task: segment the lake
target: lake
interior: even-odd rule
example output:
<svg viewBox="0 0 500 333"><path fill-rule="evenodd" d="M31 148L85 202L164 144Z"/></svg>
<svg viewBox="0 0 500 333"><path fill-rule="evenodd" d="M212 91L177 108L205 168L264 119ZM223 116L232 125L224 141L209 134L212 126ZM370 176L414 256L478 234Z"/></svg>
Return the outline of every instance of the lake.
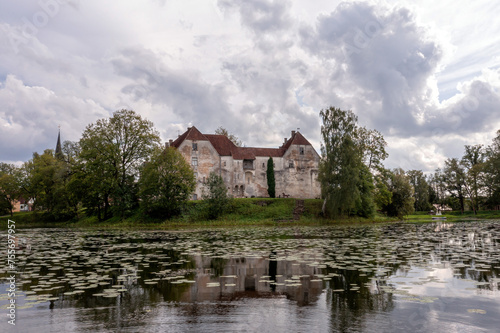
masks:
<svg viewBox="0 0 500 333"><path fill-rule="evenodd" d="M5 263L0 272L2 283L0 299L0 332L308 332L498 332L500 325L500 221L452 223L441 222L416 224L404 223L369 225L314 227L279 227L231 228L176 231L88 231L69 229L33 229L15 230L18 240L15 260L17 268L16 282L16 326L9 325L8 275L12 274ZM3 230L2 256L7 259L7 235Z"/></svg>

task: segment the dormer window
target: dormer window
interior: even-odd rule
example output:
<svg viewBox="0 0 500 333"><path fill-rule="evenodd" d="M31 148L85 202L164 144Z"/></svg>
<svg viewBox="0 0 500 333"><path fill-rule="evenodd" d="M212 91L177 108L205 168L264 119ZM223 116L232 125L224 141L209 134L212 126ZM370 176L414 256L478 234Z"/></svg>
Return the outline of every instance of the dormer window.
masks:
<svg viewBox="0 0 500 333"><path fill-rule="evenodd" d="M299 153L300 155L304 155L304 149L305 151L304 147L299 147Z"/></svg>

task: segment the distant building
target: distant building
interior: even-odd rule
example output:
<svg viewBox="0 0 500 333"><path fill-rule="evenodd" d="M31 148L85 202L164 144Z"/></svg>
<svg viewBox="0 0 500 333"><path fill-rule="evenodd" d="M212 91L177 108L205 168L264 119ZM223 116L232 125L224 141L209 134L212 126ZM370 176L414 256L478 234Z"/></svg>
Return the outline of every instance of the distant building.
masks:
<svg viewBox="0 0 500 333"><path fill-rule="evenodd" d="M269 157L273 158L275 172L276 190L276 197L315 198L320 198L320 185L317 179L318 174L319 156L313 147L300 132L292 131L290 140L285 138L283 145L278 148L262 148L238 147L224 135L202 134L197 128L193 126L175 140L171 140L166 145L177 148L192 167L197 181L196 192L192 195L195 200L201 198L203 187L210 173L214 172L222 177L228 189L228 193L234 197L268 197L266 172Z"/></svg>
<svg viewBox="0 0 500 333"><path fill-rule="evenodd" d="M450 207L444 204L433 204L434 209L433 211L437 213L440 212L448 211L452 211L453 209Z"/></svg>
<svg viewBox="0 0 500 333"><path fill-rule="evenodd" d="M32 210L32 201L25 200L24 198L20 198L17 200L13 200L13 212L19 212L28 211Z"/></svg>

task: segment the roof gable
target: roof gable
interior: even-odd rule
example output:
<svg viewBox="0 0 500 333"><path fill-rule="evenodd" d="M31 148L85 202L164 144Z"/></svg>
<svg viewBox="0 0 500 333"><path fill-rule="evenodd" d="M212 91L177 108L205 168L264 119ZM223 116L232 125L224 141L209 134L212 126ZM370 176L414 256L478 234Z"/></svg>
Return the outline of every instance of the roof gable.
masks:
<svg viewBox="0 0 500 333"><path fill-rule="evenodd" d="M281 148L285 150L285 151L289 149L291 145L311 145L307 139L299 132L294 132L292 136Z"/></svg>
<svg viewBox="0 0 500 333"><path fill-rule="evenodd" d="M177 148L186 140L203 141L209 141L220 156L231 156L235 159L239 160L248 159L254 159L257 157L283 157L287 150L293 145L308 145L312 146L306 138L299 132L293 132L292 137L288 140L279 148L266 148L244 147L238 147L224 135L210 134L202 134L196 127L192 126L185 132L172 142L171 146Z"/></svg>
<svg viewBox="0 0 500 333"><path fill-rule="evenodd" d="M195 126L191 126L193 127L189 127L187 131L185 132L174 141L173 142L171 146L177 148L181 145L183 141L187 140L200 141L208 141L207 137L200 132Z"/></svg>

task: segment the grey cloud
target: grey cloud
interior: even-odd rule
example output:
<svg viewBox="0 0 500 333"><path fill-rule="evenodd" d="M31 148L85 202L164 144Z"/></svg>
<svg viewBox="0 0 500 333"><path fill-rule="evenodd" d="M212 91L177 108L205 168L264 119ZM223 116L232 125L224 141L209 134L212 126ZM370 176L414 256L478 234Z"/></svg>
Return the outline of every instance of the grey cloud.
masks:
<svg viewBox="0 0 500 333"><path fill-rule="evenodd" d="M414 117L427 101L422 96L427 88L427 80L434 72L441 57L439 46L426 38L425 31L416 24L409 11L405 9L398 9L379 14L377 7L364 3L342 3L332 14L319 17L316 27L301 27L301 44L311 54L322 59L332 59L334 64L331 69L332 77L331 85L354 85L362 94L356 99L362 99L369 95L381 102L380 108L367 110L354 110L361 116L370 118L373 126L382 131L400 131L403 136L414 132L416 122ZM338 77L345 78L348 82L336 82Z"/></svg>
<svg viewBox="0 0 500 333"><path fill-rule="evenodd" d="M432 116L431 123L443 133L451 133L458 132L464 135L467 134L485 131L495 131L498 129L492 127L498 119L500 104L500 95L491 85L483 81L475 79L463 90L463 96L455 102L443 109L436 115Z"/></svg>
<svg viewBox="0 0 500 333"><path fill-rule="evenodd" d="M291 18L289 14L289 10L291 5L289 1L285 0L256 0L252 1L242 0L219 0L218 3L219 7L224 10L237 10L241 17L242 24L247 27L256 34L269 33L274 33L278 31L282 31L287 29L292 25Z"/></svg>
<svg viewBox="0 0 500 333"><path fill-rule="evenodd" d="M41 152L45 149L54 149L57 136L57 128L60 124L63 140L78 140L86 125L108 114L103 108L92 101L84 100L75 97L59 95L43 87L26 85L20 80L10 75L0 87L0 103L2 107L0 111L0 125L2 129L0 133L0 149L2 153L1 160L20 161L25 161L29 159L34 151Z"/></svg>
<svg viewBox="0 0 500 333"><path fill-rule="evenodd" d="M186 71L174 70L166 66L158 55L150 51L142 49L128 49L123 51L121 56L111 62L116 73L135 82L122 87L122 92L131 96L136 100L143 99L170 110L187 124L191 123L199 127L205 126L214 130L219 126L232 122L236 122L237 118L230 109L226 101L228 97L225 87L219 84L210 84L200 79L199 74L193 71Z"/></svg>

